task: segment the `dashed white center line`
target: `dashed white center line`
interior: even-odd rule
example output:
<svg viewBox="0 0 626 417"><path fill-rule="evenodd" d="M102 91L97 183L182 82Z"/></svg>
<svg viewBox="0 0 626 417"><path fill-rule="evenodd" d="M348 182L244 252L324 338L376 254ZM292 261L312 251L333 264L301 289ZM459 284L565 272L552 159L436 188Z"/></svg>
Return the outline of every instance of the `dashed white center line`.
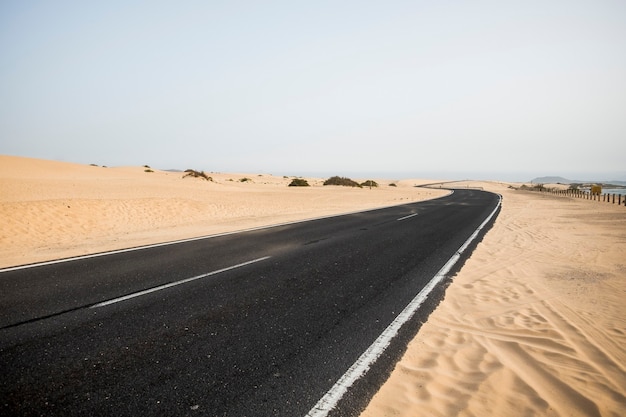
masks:
<svg viewBox="0 0 626 417"><path fill-rule="evenodd" d="M255 263L271 258L268 256L265 257L259 258L249 261L221 269L204 274L188 278L174 282L162 285L145 290L129 294L128 295L112 299L92 305L90 308L95 308L102 307L137 297L172 287L217 274Z"/></svg>
<svg viewBox="0 0 626 417"><path fill-rule="evenodd" d="M413 214L399 218L396 220L399 221L404 220L418 215L418 213L415 213Z"/></svg>

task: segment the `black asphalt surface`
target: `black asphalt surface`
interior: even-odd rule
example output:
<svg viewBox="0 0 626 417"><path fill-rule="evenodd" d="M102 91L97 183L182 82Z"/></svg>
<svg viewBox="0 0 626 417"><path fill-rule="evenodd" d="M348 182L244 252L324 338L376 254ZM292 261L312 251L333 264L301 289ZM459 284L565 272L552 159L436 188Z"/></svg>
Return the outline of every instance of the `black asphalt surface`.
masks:
<svg viewBox="0 0 626 417"><path fill-rule="evenodd" d="M304 416L393 320L498 205L498 195L475 190L457 190L449 196L429 201L139 250L0 273L0 415L87 416ZM427 307L404 326L398 340L337 408L332 415L356 415L380 384L428 314ZM198 276L202 278L101 307L93 305L132 293ZM209 275L205 275L251 261L255 262Z"/></svg>

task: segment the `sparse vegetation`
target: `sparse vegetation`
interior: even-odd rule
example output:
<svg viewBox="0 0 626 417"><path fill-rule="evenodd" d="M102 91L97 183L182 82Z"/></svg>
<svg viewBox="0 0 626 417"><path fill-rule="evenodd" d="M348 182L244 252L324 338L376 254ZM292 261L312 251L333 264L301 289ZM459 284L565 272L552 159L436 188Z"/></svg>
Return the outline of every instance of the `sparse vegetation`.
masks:
<svg viewBox="0 0 626 417"><path fill-rule="evenodd" d="M546 189L543 184L533 184L530 186L529 186L525 184L519 187L521 188L518 188L522 190L533 191L545 191Z"/></svg>
<svg viewBox="0 0 626 417"><path fill-rule="evenodd" d="M245 182L251 182L253 181L249 178L245 177L244 178L240 178L239 181L240 182L244 183Z"/></svg>
<svg viewBox="0 0 626 417"><path fill-rule="evenodd" d="M183 175L183 178L188 177L196 178L200 178L209 181L213 181L212 177L208 176L204 171L197 171L192 169L188 169L186 170L185 171L185 175Z"/></svg>
<svg viewBox="0 0 626 417"><path fill-rule="evenodd" d="M393 183L390 183L389 186L393 187L397 187L397 184Z"/></svg>
<svg viewBox="0 0 626 417"><path fill-rule="evenodd" d="M337 185L344 186L357 187L361 188L361 185L349 178L336 176L333 176L325 181L322 185Z"/></svg>
<svg viewBox="0 0 626 417"><path fill-rule="evenodd" d="M149 169L145 169L144 172L150 173L154 172L152 169L148 168Z"/></svg>
<svg viewBox="0 0 626 417"><path fill-rule="evenodd" d="M371 188L374 187L378 187L378 183L372 180L368 180L360 184L361 187L367 187Z"/></svg>
<svg viewBox="0 0 626 417"><path fill-rule="evenodd" d="M295 180L294 178L288 186L310 186L307 180L299 178L296 178Z"/></svg>

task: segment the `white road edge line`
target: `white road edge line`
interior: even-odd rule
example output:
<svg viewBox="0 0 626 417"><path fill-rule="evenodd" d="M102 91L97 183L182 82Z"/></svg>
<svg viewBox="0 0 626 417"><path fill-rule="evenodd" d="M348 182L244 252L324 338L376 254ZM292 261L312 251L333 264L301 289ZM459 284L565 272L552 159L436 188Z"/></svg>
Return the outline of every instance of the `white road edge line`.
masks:
<svg viewBox="0 0 626 417"><path fill-rule="evenodd" d="M418 215L418 213L415 213L413 214L399 218L396 220L399 221L404 220Z"/></svg>
<svg viewBox="0 0 626 417"><path fill-rule="evenodd" d="M102 307L123 301L158 291L207 277L248 265L265 260L270 258L270 256L267 256L249 261L211 272L193 277L162 285L145 290L137 292L113 299L98 303L91 306L88 308L97 308Z"/></svg>
<svg viewBox="0 0 626 417"><path fill-rule="evenodd" d="M452 268L460 258L461 255L495 214L501 205L502 199L500 194L498 203L493 211L430 281L383 332L318 402L304 417L326 417L330 411L334 408L352 385L359 379L364 376L389 345L391 341L397 334L399 330L414 314L430 293Z"/></svg>

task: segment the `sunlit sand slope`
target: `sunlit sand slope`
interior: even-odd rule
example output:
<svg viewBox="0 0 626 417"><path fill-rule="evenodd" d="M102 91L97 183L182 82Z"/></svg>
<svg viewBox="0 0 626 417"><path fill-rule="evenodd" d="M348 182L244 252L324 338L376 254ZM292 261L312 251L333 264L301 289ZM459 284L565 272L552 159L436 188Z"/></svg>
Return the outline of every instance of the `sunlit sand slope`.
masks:
<svg viewBox="0 0 626 417"><path fill-rule="evenodd" d="M416 181L379 181L381 186L371 189L321 185L324 179L308 178L310 187L287 187L293 178L263 174L235 174L207 173L213 181L196 178L183 178L184 173L160 171L146 167L109 168L0 155L0 267L8 266L211 234L417 201L444 195L446 191L415 188Z"/></svg>

